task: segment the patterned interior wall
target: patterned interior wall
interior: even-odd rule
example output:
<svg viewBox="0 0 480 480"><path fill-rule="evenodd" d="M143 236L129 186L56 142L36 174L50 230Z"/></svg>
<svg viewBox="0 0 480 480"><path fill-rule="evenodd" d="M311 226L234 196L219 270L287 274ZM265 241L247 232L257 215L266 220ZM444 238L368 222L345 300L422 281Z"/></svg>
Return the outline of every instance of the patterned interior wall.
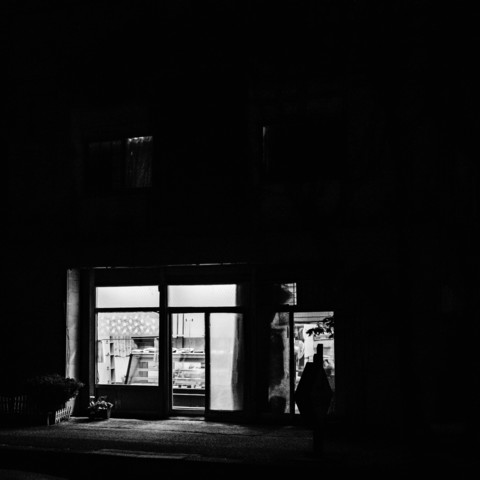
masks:
<svg viewBox="0 0 480 480"><path fill-rule="evenodd" d="M132 313L116 312L102 312L98 319L98 340L113 338L120 338L125 337L129 338L133 336L159 336L158 314L151 312L136 312Z"/></svg>

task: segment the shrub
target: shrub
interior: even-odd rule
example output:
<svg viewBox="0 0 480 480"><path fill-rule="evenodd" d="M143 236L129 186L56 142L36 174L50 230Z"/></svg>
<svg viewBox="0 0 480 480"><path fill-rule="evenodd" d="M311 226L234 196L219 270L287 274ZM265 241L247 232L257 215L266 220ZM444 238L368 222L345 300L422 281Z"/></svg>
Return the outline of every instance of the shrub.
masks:
<svg viewBox="0 0 480 480"><path fill-rule="evenodd" d="M40 375L27 379L26 384L26 392L30 397L39 407L48 411L63 408L68 400L77 396L80 390L85 384L73 378L67 377L55 373L51 374Z"/></svg>

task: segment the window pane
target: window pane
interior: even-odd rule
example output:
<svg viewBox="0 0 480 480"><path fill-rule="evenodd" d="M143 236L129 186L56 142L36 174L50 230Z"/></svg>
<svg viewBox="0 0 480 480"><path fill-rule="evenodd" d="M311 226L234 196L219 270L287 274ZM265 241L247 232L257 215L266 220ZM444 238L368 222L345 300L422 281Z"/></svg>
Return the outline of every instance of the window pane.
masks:
<svg viewBox="0 0 480 480"><path fill-rule="evenodd" d="M243 336L243 320L242 315L231 313L216 313L210 315L210 406L211 410L234 411L243 409L244 361Z"/></svg>
<svg viewBox="0 0 480 480"><path fill-rule="evenodd" d="M85 172L86 188L93 192L99 192L112 189L112 170L115 156L112 142L93 142L88 145L88 155L86 159Z"/></svg>
<svg viewBox="0 0 480 480"><path fill-rule="evenodd" d="M287 122L280 124L263 126L263 175L265 180L274 182L297 181L312 181L312 179L330 179L338 173L341 157L344 153L341 147L344 142L344 128L339 119L331 117L316 121L309 121ZM320 178L318 167L319 161L322 165Z"/></svg>
<svg viewBox="0 0 480 480"><path fill-rule="evenodd" d="M228 284L230 285L176 285L168 287L168 305L171 307L205 307L228 306L238 306L239 302L237 299L237 285Z"/></svg>
<svg viewBox="0 0 480 480"><path fill-rule="evenodd" d="M143 136L88 143L88 156L85 162L85 177L87 189L95 193L134 188L147 188L152 185L153 145L153 136Z"/></svg>
<svg viewBox="0 0 480 480"><path fill-rule="evenodd" d="M201 313L175 313L170 316L171 320L172 342L172 408L177 409L184 409L203 410L205 406L205 315Z"/></svg>
<svg viewBox="0 0 480 480"><path fill-rule="evenodd" d="M114 189L118 189L123 187L124 181L124 158L125 154L124 149L124 145L122 140L116 140L111 142L103 142L103 145L107 146L107 144L109 148L108 154L110 158L110 167L111 185ZM108 155L105 153L106 157Z"/></svg>
<svg viewBox="0 0 480 480"><path fill-rule="evenodd" d="M334 339L331 335L333 328L331 333L327 331L322 333L318 331L309 334L309 331L319 326L323 328L325 320L333 317L334 312L294 312L294 353L296 373L295 389L298 385L304 368L307 362L313 362L314 356L317 352L317 348L320 343L323 347L323 365L332 391L335 392L335 362ZM296 413L298 413L298 407L296 407ZM333 401L331 408L333 410Z"/></svg>
<svg viewBox="0 0 480 480"><path fill-rule="evenodd" d="M133 308L138 307L142 308L155 307L159 307L159 295L158 286L154 285L155 286L101 287L96 287L96 304L97 308Z"/></svg>
<svg viewBox="0 0 480 480"><path fill-rule="evenodd" d="M268 394L270 411L273 413L288 413L290 408L290 355L289 332L289 316L288 312L278 312L274 317L270 324L269 364L269 389Z"/></svg>
<svg viewBox="0 0 480 480"><path fill-rule="evenodd" d="M282 288L287 292L288 292L289 296L285 301L285 304L290 305L296 305L297 303L297 292L296 283L289 283L287 284L282 284Z"/></svg>
<svg viewBox="0 0 480 480"><path fill-rule="evenodd" d="M97 384L113 384L158 385L158 352L159 330L159 317L157 312L98 312L97 317Z"/></svg>
<svg viewBox="0 0 480 480"><path fill-rule="evenodd" d="M274 308L283 305L297 305L297 283L277 283L265 281L266 282L259 282L258 288L259 302L269 308Z"/></svg>
<svg viewBox="0 0 480 480"><path fill-rule="evenodd" d="M125 187L130 188L146 188L151 186L152 174L153 141L151 136L147 136L143 137L136 137L127 139L126 146L125 171Z"/></svg>

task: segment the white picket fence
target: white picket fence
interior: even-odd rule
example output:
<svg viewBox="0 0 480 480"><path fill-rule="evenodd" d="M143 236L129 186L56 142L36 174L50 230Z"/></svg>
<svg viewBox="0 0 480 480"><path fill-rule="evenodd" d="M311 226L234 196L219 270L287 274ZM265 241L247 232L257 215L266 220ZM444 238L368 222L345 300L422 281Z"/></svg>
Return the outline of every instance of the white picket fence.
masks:
<svg viewBox="0 0 480 480"><path fill-rule="evenodd" d="M49 412L39 409L37 405L29 399L28 395L0 395L0 418L9 423L15 423L16 421L20 423L28 423L28 422L45 424L49 425L58 423L69 420L73 409L72 405L66 404L64 408Z"/></svg>

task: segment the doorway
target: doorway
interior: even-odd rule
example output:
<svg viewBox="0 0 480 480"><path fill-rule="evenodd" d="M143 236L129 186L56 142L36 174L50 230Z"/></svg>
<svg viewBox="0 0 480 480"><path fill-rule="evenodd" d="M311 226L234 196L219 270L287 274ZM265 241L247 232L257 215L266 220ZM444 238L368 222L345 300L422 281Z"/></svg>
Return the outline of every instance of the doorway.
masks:
<svg viewBox="0 0 480 480"><path fill-rule="evenodd" d="M213 411L238 411L243 409L244 401L243 395L244 389L244 315L239 306L238 285L172 285L168 287L168 310L170 334L170 359L169 363L170 383L170 404L172 414L186 413L207 414Z"/></svg>
<svg viewBox="0 0 480 480"><path fill-rule="evenodd" d="M306 364L313 361L318 345L322 344L323 357L322 361L332 392L335 393L335 353L333 325L334 311L305 311L295 308L290 309L276 312L270 323L268 398L269 412L281 415L296 415L300 413L294 399L294 395L299 383ZM332 400L331 413L333 413L334 404Z"/></svg>
<svg viewBox="0 0 480 480"><path fill-rule="evenodd" d="M170 313L171 333L171 369L172 387L171 402L173 410L189 410L199 412L204 412L205 404L206 371L205 338L205 313L193 312L189 313Z"/></svg>

